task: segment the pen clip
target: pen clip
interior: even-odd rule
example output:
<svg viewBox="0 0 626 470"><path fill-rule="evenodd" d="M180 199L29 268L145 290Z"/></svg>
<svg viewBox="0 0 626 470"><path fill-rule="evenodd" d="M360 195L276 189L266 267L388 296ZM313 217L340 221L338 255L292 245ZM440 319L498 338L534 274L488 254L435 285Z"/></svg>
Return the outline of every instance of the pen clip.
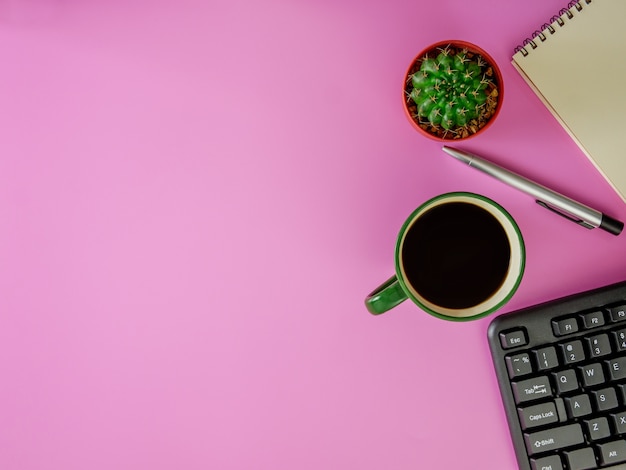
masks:
<svg viewBox="0 0 626 470"><path fill-rule="evenodd" d="M543 201L537 200L536 199L536 203L545 208L579 225L588 229L594 229L594 226L580 219L572 217L571 215L559 209L554 207Z"/></svg>

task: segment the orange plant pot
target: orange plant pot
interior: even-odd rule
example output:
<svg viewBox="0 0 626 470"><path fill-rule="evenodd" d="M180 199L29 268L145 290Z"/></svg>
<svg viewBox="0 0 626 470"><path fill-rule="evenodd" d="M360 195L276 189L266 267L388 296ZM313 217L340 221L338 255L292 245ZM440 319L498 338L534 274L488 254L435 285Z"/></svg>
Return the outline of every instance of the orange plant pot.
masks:
<svg viewBox="0 0 626 470"><path fill-rule="evenodd" d="M498 115L502 106L504 94L504 86L501 72L495 60L485 51L481 48L471 43L460 40L448 40L435 43L422 50L413 60L410 64L404 76L402 91L403 107L406 116L411 124L418 132L427 137L439 141L465 140L476 136L483 133L494 122ZM433 56L435 51L446 46L452 46L456 48L465 49L472 53L479 55L492 67L495 79L495 84L498 91L497 99L497 103L494 111L486 123L475 132L471 132L466 136L455 135L448 137L434 135L423 128L414 118L409 107L412 107L412 101L407 98L407 89L410 89L409 83L410 77L415 70L419 68L423 59L428 55Z"/></svg>

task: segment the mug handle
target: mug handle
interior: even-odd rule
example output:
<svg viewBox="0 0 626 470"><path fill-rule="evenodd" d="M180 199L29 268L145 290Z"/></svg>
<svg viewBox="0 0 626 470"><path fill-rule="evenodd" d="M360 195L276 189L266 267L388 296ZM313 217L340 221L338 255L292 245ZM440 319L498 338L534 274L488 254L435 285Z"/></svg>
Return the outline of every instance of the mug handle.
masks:
<svg viewBox="0 0 626 470"><path fill-rule="evenodd" d="M398 280L397 276L394 275L368 295L365 300L366 307L369 312L375 315L381 314L389 310L403 302L407 297Z"/></svg>

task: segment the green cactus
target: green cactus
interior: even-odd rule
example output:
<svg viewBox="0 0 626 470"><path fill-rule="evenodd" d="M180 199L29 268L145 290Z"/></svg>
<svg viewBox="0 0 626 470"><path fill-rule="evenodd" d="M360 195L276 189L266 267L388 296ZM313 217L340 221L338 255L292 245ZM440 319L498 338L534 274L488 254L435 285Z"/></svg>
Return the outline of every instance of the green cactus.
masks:
<svg viewBox="0 0 626 470"><path fill-rule="evenodd" d="M488 65L480 55L470 53L465 49L455 51L449 48L440 49L439 54L434 58L427 56L422 59L420 68L409 77L410 84L407 88L408 100L412 100L417 107L416 111L419 122L427 122L434 126L440 126L447 131L465 127L473 120L479 118L491 93L495 86L493 74Z"/></svg>

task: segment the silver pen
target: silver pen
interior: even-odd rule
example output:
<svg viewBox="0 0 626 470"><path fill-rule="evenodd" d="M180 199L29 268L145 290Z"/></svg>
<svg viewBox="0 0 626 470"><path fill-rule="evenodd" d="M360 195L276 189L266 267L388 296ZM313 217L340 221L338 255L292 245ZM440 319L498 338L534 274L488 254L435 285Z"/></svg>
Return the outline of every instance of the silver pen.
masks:
<svg viewBox="0 0 626 470"><path fill-rule="evenodd" d="M442 149L445 152L471 167L481 171L499 180L504 183L530 195L535 198L538 204L588 229L600 228L614 235L619 235L623 229L624 223L617 220L572 199L556 192L515 173L468 152L452 148L444 145Z"/></svg>

